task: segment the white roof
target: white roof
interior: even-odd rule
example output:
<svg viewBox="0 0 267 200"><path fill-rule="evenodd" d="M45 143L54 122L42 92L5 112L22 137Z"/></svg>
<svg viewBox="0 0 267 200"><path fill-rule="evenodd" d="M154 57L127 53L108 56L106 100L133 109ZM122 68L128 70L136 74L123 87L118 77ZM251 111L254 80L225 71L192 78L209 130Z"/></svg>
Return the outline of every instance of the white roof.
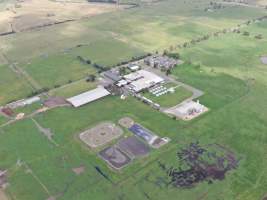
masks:
<svg viewBox="0 0 267 200"><path fill-rule="evenodd" d="M203 105L200 104L200 103L192 101L188 101L190 102L186 102L180 105L176 110L180 113L184 115L186 115L190 109L202 110L203 109Z"/></svg>
<svg viewBox="0 0 267 200"><path fill-rule="evenodd" d="M134 66L130 66L128 67L132 70L137 70L141 68L137 65L132 65Z"/></svg>
<svg viewBox="0 0 267 200"><path fill-rule="evenodd" d="M30 98L23 101L22 103L24 104L29 105L36 102L40 101L40 97L36 96L31 98Z"/></svg>
<svg viewBox="0 0 267 200"><path fill-rule="evenodd" d="M101 98L106 96L110 95L110 92L105 89L104 87L100 86L99 87L95 89L70 98L66 100L70 103L75 107L79 107L86 104Z"/></svg>
<svg viewBox="0 0 267 200"><path fill-rule="evenodd" d="M124 78L129 81L132 81L142 78L142 76L139 72L142 70L135 72L125 75Z"/></svg>
<svg viewBox="0 0 267 200"><path fill-rule="evenodd" d="M135 74L134 76L138 77L137 76L141 77L139 79L132 82L131 83L131 87L132 87L134 91L138 92L142 90L150 87L159 83L163 82L164 80L164 79L157 75L151 72L144 70L140 70L131 74Z"/></svg>
<svg viewBox="0 0 267 200"><path fill-rule="evenodd" d="M116 85L120 87L128 84L129 83L125 80L120 80Z"/></svg>

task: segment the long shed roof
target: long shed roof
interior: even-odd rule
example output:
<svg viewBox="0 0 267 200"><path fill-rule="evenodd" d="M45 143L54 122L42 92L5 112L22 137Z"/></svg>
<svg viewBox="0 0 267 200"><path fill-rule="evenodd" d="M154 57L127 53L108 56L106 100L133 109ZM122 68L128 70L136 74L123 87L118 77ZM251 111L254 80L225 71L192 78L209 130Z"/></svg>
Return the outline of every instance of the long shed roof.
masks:
<svg viewBox="0 0 267 200"><path fill-rule="evenodd" d="M101 98L106 96L110 95L110 92L105 89L105 88L101 86L93 90L91 90L89 91L67 99L67 101L73 105L75 107L79 107L86 104Z"/></svg>

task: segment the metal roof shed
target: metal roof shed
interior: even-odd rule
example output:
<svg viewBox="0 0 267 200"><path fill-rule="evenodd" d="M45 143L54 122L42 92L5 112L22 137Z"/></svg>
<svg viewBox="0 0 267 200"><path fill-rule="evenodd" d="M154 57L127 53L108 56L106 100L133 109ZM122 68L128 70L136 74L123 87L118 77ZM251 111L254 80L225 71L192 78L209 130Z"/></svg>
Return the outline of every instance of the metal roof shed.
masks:
<svg viewBox="0 0 267 200"><path fill-rule="evenodd" d="M110 92L105 89L105 88L101 86L97 88L81 94L70 98L66 100L70 103L75 107L79 107L86 104L94 101L104 97L110 95Z"/></svg>

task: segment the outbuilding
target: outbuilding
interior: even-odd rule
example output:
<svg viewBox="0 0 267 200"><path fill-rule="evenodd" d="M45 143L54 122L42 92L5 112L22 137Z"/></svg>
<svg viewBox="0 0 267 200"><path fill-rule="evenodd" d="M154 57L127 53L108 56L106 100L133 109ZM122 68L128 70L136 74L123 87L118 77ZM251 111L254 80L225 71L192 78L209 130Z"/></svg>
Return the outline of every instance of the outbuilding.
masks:
<svg viewBox="0 0 267 200"><path fill-rule="evenodd" d="M149 88L157 84L165 82L163 81L165 80L161 77L151 72L144 70L140 70L138 71L124 76L124 78L130 82L130 83L129 87L135 92L140 92L145 89Z"/></svg>
<svg viewBox="0 0 267 200"><path fill-rule="evenodd" d="M94 101L104 97L110 95L110 92L105 89L104 87L100 86L98 88L89 91L67 99L68 102L75 107L79 107Z"/></svg>

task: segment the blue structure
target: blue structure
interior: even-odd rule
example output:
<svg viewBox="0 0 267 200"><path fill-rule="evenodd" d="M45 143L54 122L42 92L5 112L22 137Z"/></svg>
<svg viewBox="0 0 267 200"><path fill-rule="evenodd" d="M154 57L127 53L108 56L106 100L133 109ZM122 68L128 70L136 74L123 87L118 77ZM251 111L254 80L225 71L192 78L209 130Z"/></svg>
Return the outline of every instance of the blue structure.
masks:
<svg viewBox="0 0 267 200"><path fill-rule="evenodd" d="M150 131L141 126L137 124L134 124L133 126L129 128L129 129L132 133L146 141L148 144L152 144L153 142L157 137L157 136Z"/></svg>

